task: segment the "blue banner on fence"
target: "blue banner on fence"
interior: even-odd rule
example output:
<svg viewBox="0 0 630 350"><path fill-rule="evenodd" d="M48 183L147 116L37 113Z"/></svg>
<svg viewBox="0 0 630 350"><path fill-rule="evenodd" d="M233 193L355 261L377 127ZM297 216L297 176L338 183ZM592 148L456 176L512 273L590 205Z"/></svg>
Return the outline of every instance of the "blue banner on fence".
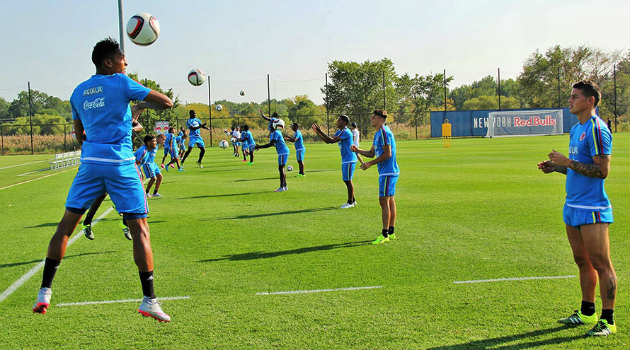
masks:
<svg viewBox="0 0 630 350"><path fill-rule="evenodd" d="M472 111L439 111L430 113L431 127L431 137L441 137L441 124L447 119L452 125L452 137L458 137L477 136L482 137L486 136L488 129L488 117L490 112L496 112L500 110L476 110ZM577 116L569 112L569 108L563 108L563 132L568 133L573 125L578 122ZM554 108L539 108L537 109L516 109L519 110L558 110Z"/></svg>

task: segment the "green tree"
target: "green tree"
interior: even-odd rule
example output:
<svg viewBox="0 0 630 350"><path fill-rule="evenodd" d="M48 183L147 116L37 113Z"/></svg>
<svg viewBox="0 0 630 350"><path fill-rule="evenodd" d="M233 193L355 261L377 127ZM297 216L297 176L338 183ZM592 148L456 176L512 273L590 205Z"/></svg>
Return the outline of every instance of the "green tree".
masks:
<svg viewBox="0 0 630 350"><path fill-rule="evenodd" d="M498 109L498 96L480 96L467 100L463 105L463 110L477 110ZM520 103L515 97L511 97L501 96L501 109L515 109L520 108Z"/></svg>
<svg viewBox="0 0 630 350"><path fill-rule="evenodd" d="M8 109L9 107L9 103L4 99L0 97L0 120L8 119L10 117Z"/></svg>

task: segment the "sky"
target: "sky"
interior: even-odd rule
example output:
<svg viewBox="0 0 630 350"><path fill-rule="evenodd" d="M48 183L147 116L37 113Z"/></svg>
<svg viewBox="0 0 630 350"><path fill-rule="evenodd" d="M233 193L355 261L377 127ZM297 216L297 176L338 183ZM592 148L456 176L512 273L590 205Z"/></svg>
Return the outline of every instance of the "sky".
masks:
<svg viewBox="0 0 630 350"><path fill-rule="evenodd" d="M496 76L497 68L501 69L501 79L516 78L528 57L537 50L542 53L552 46L573 47L584 45L610 52L630 49L630 0L444 0L440 1L410 0L268 0L264 1L192 0L169 1L123 0L123 26L133 14L148 12L158 19L161 30L159 40L147 47L134 45L125 35L125 51L129 65L127 71L156 81L164 88L172 88L182 102L208 102L208 84L195 88L185 79L190 69L197 68L210 76L212 101L225 99L237 102L264 101L267 97L267 73L270 77L270 97L280 99L306 95L318 104L323 102L321 92L328 64L336 60L361 62L390 58L398 74L423 75L445 71L454 77L451 87L469 84L488 75ZM118 0L30 0L26 1L3 1L0 5L0 29L3 34L3 49L0 55L0 97L10 101L31 82L31 88L68 100L75 86L95 73L90 52L97 41L109 36L118 40Z"/></svg>

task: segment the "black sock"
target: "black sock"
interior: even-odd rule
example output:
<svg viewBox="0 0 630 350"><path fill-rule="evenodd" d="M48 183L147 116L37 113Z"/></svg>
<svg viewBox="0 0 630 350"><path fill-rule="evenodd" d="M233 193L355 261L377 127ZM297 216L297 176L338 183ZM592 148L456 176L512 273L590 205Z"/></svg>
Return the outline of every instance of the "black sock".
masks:
<svg viewBox="0 0 630 350"><path fill-rule="evenodd" d="M394 234L394 226L389 226L388 233L390 235Z"/></svg>
<svg viewBox="0 0 630 350"><path fill-rule="evenodd" d="M56 272L61 261L48 258L46 258L45 263L41 288L51 288L52 282L54 278Z"/></svg>
<svg viewBox="0 0 630 350"><path fill-rule="evenodd" d="M591 302L586 301L582 301L581 307L581 311L580 312L586 316L590 316L594 314L595 312L595 304Z"/></svg>
<svg viewBox="0 0 630 350"><path fill-rule="evenodd" d="M382 234L386 239L388 236L388 229L382 229Z"/></svg>
<svg viewBox="0 0 630 350"><path fill-rule="evenodd" d="M146 297L154 298L156 297L154 292L153 279L153 271L146 272L142 272L140 271L139 273L142 286L143 294Z"/></svg>
<svg viewBox="0 0 630 350"><path fill-rule="evenodd" d="M154 190L153 194L157 194L158 193L157 190Z"/></svg>
<svg viewBox="0 0 630 350"><path fill-rule="evenodd" d="M612 309L602 309L601 317L599 318L604 319L609 323L607 324L613 325L614 323L613 312L615 311Z"/></svg>

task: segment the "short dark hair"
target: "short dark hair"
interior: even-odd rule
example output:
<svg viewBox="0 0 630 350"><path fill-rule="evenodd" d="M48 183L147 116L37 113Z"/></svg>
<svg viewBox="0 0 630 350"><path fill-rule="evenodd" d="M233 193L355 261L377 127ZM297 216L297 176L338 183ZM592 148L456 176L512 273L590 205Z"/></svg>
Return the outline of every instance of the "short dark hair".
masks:
<svg viewBox="0 0 630 350"><path fill-rule="evenodd" d="M376 109L378 110L374 110L373 114L375 115L383 118L386 119L387 117L388 116L386 111L384 110Z"/></svg>
<svg viewBox="0 0 630 350"><path fill-rule="evenodd" d="M245 124L242 126L243 130L248 131L249 130L249 126L246 124Z"/></svg>
<svg viewBox="0 0 630 350"><path fill-rule="evenodd" d="M278 116L277 112L274 112L271 117L274 118L278 118Z"/></svg>
<svg viewBox="0 0 630 350"><path fill-rule="evenodd" d="M346 125L350 123L349 117L346 115L343 114L339 116L339 120L340 119L346 123Z"/></svg>
<svg viewBox="0 0 630 350"><path fill-rule="evenodd" d="M353 128L356 128L357 126L356 122L352 122L351 125Z"/></svg>
<svg viewBox="0 0 630 350"><path fill-rule="evenodd" d="M154 137L156 136L149 134L144 137L144 144L146 144L156 138Z"/></svg>
<svg viewBox="0 0 630 350"><path fill-rule="evenodd" d="M193 110L189 110L189 116L192 117L196 116L196 112Z"/></svg>
<svg viewBox="0 0 630 350"><path fill-rule="evenodd" d="M587 98L591 96L595 98L594 107L596 107L601 99L601 92L599 86L595 82L588 80L583 80L574 84L572 87L581 91L583 95Z"/></svg>
<svg viewBox="0 0 630 350"><path fill-rule="evenodd" d="M105 59L111 58L118 53L122 54L120 47L118 42L110 37L100 41L94 46L92 54L92 61L96 67L100 67Z"/></svg>
<svg viewBox="0 0 630 350"><path fill-rule="evenodd" d="M299 126L297 122L293 122L292 125L292 127L296 127L294 128L299 129Z"/></svg>

